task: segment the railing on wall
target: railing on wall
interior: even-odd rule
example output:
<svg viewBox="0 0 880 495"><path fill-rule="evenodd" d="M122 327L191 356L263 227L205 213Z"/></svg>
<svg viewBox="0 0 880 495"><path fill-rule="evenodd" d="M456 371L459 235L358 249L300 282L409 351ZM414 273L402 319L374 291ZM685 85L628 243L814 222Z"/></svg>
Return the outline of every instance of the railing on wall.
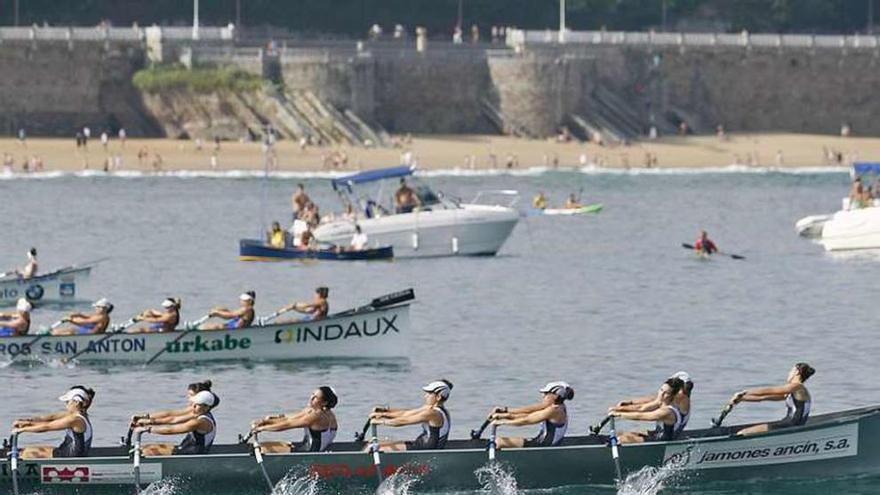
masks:
<svg viewBox="0 0 880 495"><path fill-rule="evenodd" d="M162 39L173 40L194 40L194 32L192 27L104 27L100 26L92 27L49 27L36 25L29 27L0 27L0 41L6 40L15 41L104 41L135 42L144 40L148 30L158 30ZM209 41L219 41L234 40L234 27L206 27L198 28L197 39Z"/></svg>

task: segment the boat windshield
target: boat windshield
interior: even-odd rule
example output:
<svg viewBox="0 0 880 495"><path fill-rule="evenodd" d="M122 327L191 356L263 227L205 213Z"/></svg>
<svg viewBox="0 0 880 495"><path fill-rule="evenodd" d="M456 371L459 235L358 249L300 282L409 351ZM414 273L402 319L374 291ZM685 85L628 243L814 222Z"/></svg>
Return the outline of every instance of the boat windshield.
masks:
<svg viewBox="0 0 880 495"><path fill-rule="evenodd" d="M336 188L345 209L344 217L371 218L396 214L397 210L395 200L398 192L404 187L408 187L417 198L420 205L420 211L429 211L433 209L457 208L457 204L418 179L409 175L405 179L398 176L386 177L368 180L377 184L376 188L367 188L363 181L359 182L352 181L344 183L344 187ZM344 181L338 180L337 186ZM335 215L330 218L339 218Z"/></svg>

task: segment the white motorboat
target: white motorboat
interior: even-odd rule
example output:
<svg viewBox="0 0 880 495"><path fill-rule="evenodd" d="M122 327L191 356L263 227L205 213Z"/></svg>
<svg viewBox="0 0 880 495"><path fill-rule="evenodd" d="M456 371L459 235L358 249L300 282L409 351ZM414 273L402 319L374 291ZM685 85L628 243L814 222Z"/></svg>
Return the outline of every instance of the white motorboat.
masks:
<svg viewBox="0 0 880 495"><path fill-rule="evenodd" d="M823 228L826 222L832 218L834 214L823 214L821 215L811 215L798 220L795 225L795 229L801 237L815 238L821 237Z"/></svg>
<svg viewBox="0 0 880 495"><path fill-rule="evenodd" d="M368 237L370 245L393 246L395 257L417 257L463 255L493 255L498 252L511 233L519 218L519 212L512 208L519 196L515 190L481 192L471 203L463 203L453 198L436 193L423 183L417 183L413 188L422 206L405 213L396 213L393 206L393 191L384 190L386 180L412 176L413 167L401 166L364 172L332 180L332 185L346 206L352 204L352 211L347 215L335 216L315 229L314 234L319 241L340 245L349 245L357 224ZM373 182L380 183L379 191L372 197L355 193L355 186ZM500 202L480 201L480 198L499 198Z"/></svg>
<svg viewBox="0 0 880 495"><path fill-rule="evenodd" d="M79 266L74 265L26 279L14 273L4 274L0 279L0 306L14 305L18 298L26 297L33 305L76 303L79 290L84 286L90 275L92 264L87 264Z"/></svg>
<svg viewBox="0 0 880 495"><path fill-rule="evenodd" d="M827 251L866 249L880 249L880 207L870 207L861 209L843 210L836 213L822 227L821 242Z"/></svg>

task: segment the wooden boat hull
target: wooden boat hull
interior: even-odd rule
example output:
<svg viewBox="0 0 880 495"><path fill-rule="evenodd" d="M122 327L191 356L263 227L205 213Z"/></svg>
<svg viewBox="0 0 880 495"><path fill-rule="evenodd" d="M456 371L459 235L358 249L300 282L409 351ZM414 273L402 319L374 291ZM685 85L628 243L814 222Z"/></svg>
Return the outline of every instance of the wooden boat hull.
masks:
<svg viewBox="0 0 880 495"><path fill-rule="evenodd" d="M77 301L78 292L90 276L91 266L67 268L25 280L16 276L11 276L0 279L0 306L14 305L20 297L25 297L35 305L72 303Z"/></svg>
<svg viewBox="0 0 880 495"><path fill-rule="evenodd" d="M697 484L707 481L757 479L799 479L880 474L880 447L875 440L880 434L880 405L814 417L806 426L747 437L730 436L738 427L688 432L689 438L674 442L655 442L621 447L620 458L623 473L632 473L646 466L659 467L664 466L687 473L680 483ZM560 447L512 449L497 452L497 460L505 469L514 473L519 488L549 488L561 486L593 484L610 485L614 483L614 466L604 437L570 437ZM173 476L186 481L187 493L211 487L214 493L258 493L266 488L258 467L246 445L218 445L207 455L145 458L141 468L143 481L150 482ZM49 494L52 489L88 488L131 486L134 480L126 448L93 448L93 457L73 459L22 460L20 465L22 485ZM381 453L382 471L386 477L400 470L418 477L425 490L480 488L474 472L488 464L484 440L450 441L445 450ZM376 485L376 472L369 455L361 451L363 444L339 443L329 453L265 454L265 466L271 478L277 481L289 473L318 476L326 486L338 487L346 493L359 490L371 491ZM8 460L0 462L0 490L8 490L11 484Z"/></svg>
<svg viewBox="0 0 880 495"><path fill-rule="evenodd" d="M106 335L60 336L46 336L29 345L36 337L32 335L0 338L0 358L21 361L32 359L44 361L67 358L84 349L92 349L76 358L81 362L102 362L143 363L167 347L155 362L195 362L229 360L251 360L278 361L332 358L343 359L375 359L406 358L410 331L408 304L385 308L363 311L352 314L334 316L315 322L284 323L233 330L211 331L194 331L182 336L182 330L165 333L116 334L102 341Z"/></svg>
<svg viewBox="0 0 880 495"><path fill-rule="evenodd" d="M239 258L243 261L272 261L295 260L317 260L350 261L389 260L394 256L393 247L387 246L367 249L360 251L338 251L334 249L302 250L295 248L278 248L267 246L259 240L243 239L240 242L240 251Z"/></svg>

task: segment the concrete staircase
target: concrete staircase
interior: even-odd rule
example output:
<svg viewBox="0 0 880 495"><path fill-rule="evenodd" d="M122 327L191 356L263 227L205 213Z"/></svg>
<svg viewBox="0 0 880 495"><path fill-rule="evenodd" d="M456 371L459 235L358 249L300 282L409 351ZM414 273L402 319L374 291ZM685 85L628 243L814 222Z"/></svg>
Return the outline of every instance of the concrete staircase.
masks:
<svg viewBox="0 0 880 495"><path fill-rule="evenodd" d="M528 130L509 119L505 118L499 108L486 98L481 98L480 103L480 109L482 114L497 128L500 133L504 134L513 135L519 137L532 138L534 137Z"/></svg>

